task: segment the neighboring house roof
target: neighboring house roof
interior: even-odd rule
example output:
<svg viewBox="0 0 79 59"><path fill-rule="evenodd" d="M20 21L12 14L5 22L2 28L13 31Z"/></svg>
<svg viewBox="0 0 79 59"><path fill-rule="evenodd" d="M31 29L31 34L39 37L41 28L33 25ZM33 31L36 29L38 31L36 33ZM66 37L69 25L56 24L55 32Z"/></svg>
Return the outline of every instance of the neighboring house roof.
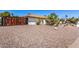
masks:
<svg viewBox="0 0 79 59"><path fill-rule="evenodd" d="M43 16L34 14L29 13L26 17L31 17L36 18L47 19L47 16Z"/></svg>

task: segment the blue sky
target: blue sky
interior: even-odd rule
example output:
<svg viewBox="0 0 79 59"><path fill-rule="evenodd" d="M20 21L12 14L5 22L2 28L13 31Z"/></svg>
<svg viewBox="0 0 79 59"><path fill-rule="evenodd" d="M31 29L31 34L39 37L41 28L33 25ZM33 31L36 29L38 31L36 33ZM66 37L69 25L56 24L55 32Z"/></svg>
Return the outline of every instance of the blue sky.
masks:
<svg viewBox="0 0 79 59"><path fill-rule="evenodd" d="M49 15L51 13L56 13L59 17L60 18L65 18L65 15L68 15L68 17L74 17L72 16L77 17L79 17L79 10L0 10L0 13L5 11L9 11L9 12L14 14L16 16L25 16L29 13L31 13L41 15Z"/></svg>

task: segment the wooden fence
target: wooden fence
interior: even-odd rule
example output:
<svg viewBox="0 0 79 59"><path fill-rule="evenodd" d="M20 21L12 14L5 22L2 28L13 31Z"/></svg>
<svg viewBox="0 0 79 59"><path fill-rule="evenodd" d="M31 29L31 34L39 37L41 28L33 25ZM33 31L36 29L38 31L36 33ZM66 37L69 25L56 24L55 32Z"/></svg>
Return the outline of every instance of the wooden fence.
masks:
<svg viewBox="0 0 79 59"><path fill-rule="evenodd" d="M26 18L24 17L3 17L2 20L2 22L1 22L3 26L7 26L18 25L24 25L28 22Z"/></svg>

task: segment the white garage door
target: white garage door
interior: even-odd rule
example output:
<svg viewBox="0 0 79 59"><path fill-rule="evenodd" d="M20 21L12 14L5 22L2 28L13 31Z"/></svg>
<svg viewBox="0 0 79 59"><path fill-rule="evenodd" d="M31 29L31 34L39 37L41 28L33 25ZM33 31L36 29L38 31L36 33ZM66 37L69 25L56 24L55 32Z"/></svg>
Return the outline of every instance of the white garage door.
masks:
<svg viewBox="0 0 79 59"><path fill-rule="evenodd" d="M28 18L28 25L36 25L36 18Z"/></svg>
<svg viewBox="0 0 79 59"><path fill-rule="evenodd" d="M28 22L28 25L36 25L36 22Z"/></svg>

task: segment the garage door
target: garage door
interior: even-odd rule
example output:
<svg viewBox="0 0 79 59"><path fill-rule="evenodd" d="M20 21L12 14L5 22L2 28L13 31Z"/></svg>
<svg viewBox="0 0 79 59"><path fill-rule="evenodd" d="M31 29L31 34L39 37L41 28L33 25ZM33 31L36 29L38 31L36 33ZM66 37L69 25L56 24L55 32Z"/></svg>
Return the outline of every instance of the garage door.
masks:
<svg viewBox="0 0 79 59"><path fill-rule="evenodd" d="M28 18L28 25L36 25L36 18Z"/></svg>
<svg viewBox="0 0 79 59"><path fill-rule="evenodd" d="M36 25L36 22L28 22L29 25Z"/></svg>

